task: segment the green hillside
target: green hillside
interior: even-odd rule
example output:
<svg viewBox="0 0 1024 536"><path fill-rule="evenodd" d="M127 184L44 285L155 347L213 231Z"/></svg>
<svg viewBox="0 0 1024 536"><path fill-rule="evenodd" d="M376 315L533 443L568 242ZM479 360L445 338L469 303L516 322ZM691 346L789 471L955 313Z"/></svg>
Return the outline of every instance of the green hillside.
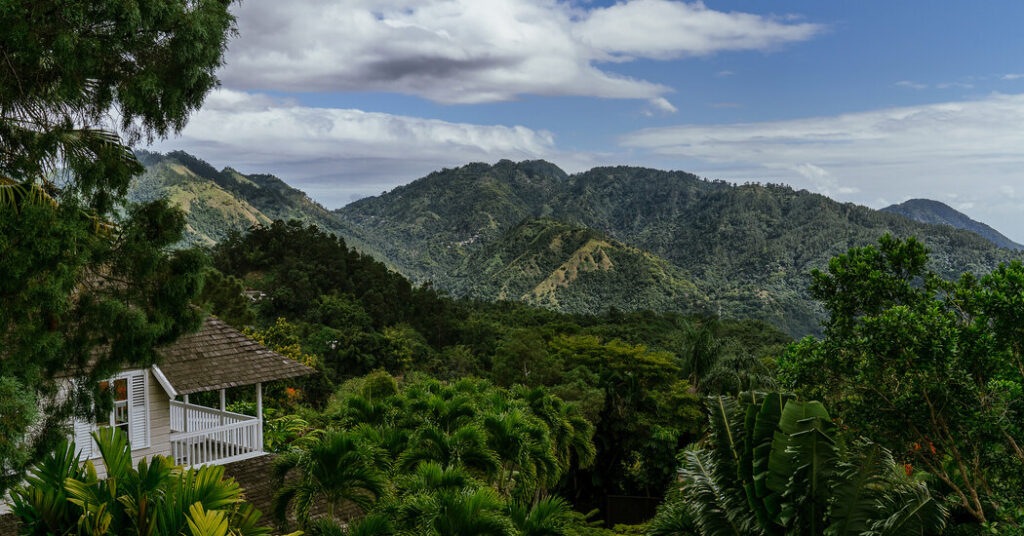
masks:
<svg viewBox="0 0 1024 536"><path fill-rule="evenodd" d="M278 219L286 220L295 219L336 232L342 232L342 225L332 213L310 199L301 191L291 187L277 177L264 174L244 175L228 167L219 171L207 163L184 152L176 151L165 155L138 150L137 155L146 168L146 172L135 180L129 193L130 201L150 201L164 196L187 213L187 242L199 244L212 244L225 238L230 230L244 230L255 224L265 224Z"/></svg>
<svg viewBox="0 0 1024 536"><path fill-rule="evenodd" d="M222 240L228 232L279 219L298 219L343 236L348 243L418 283L431 282L456 296L517 300L568 312L599 313L612 306L624 310L645 309L719 313L726 316L764 320L794 335L817 333L823 312L808 295L809 272L851 247L873 244L883 233L920 238L931 250L932 269L952 279L964 271L986 272L1002 261L1021 258L1024 254L1000 248L973 232L913 221L904 216L835 201L821 195L774 184L735 184L704 180L692 174L631 167L603 167L572 175L545 161L478 163L439 171L377 197L362 199L332 213L272 175L245 175L227 167L220 171L190 155L178 151L166 155L140 152L147 171L132 187L131 199L146 200L164 196L188 212L188 241L207 245Z"/></svg>
<svg viewBox="0 0 1024 536"><path fill-rule="evenodd" d="M560 192L567 175L553 164L541 161L515 163L504 160L493 166L476 163L453 169L446 169L394 189L383 196L362 199L334 212L347 226L346 239L357 246L361 243L374 245L382 260L416 282L435 280L460 265L468 252L485 243L494 242L515 225L527 218L548 216L554 211L547 202Z"/></svg>
<svg viewBox="0 0 1024 536"><path fill-rule="evenodd" d="M658 310L697 311L705 304L696 288L679 269L662 259L612 239L603 233L588 228L572 227L552 219L528 219L495 240L471 253L452 274L439 276L437 283L455 294L488 300L516 300L557 310L576 313L602 311L612 307L622 310L654 309Z"/></svg>
<svg viewBox="0 0 1024 536"><path fill-rule="evenodd" d="M500 162L494 165L476 164L444 170L382 195L358 201L335 212L361 242L378 245L385 260L415 281L434 280L441 287L461 293L478 285L485 289L502 288L493 280L508 272L517 292L525 283L518 282L524 267L510 272L494 271L492 251L507 233L526 218L552 218L572 226L597 230L618 241L670 262L707 297L712 311L729 316L763 319L795 335L817 332L823 313L807 294L810 270L825 267L829 259L853 247L874 243L883 233L921 238L932 251L933 269L950 278L964 271L983 272L1002 262L1022 255L998 248L975 233L924 223L780 185L733 185L720 181L708 181L691 174L630 167L604 167L569 176L548 162Z"/></svg>

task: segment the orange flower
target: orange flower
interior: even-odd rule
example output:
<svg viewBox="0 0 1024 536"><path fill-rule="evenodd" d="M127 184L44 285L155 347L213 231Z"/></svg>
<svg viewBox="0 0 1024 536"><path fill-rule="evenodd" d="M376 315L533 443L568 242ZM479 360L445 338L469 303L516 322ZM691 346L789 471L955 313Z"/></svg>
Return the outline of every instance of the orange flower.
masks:
<svg viewBox="0 0 1024 536"><path fill-rule="evenodd" d="M913 467L910 463L905 463L904 465L904 469L907 477L911 476L911 475L913 471Z"/></svg>
<svg viewBox="0 0 1024 536"><path fill-rule="evenodd" d="M936 453L936 449L933 443L929 442L929 446L932 454L935 455Z"/></svg>
<svg viewBox="0 0 1024 536"><path fill-rule="evenodd" d="M915 451L919 451L921 447L919 443L915 442L913 445L914 452Z"/></svg>

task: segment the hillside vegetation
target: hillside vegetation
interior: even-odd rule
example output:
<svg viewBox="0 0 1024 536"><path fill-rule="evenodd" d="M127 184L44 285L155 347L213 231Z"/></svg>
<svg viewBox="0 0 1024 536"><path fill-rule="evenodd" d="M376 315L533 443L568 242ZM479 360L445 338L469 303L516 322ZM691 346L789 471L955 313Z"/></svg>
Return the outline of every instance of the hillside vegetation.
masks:
<svg viewBox="0 0 1024 536"><path fill-rule="evenodd" d="M137 150L138 158L147 170L134 181L129 192L129 200L135 202L149 201L164 198L187 214L186 241L193 244L210 245L224 239L231 230L242 231L255 224L268 224L275 220L295 219L336 231L340 230L337 219L326 209L310 199L301 191L291 187L275 176L264 174L245 175L229 167L219 171L207 163L185 152L177 151L164 155Z"/></svg>
<svg viewBox="0 0 1024 536"><path fill-rule="evenodd" d="M921 223L861 206L839 203L821 195L772 184L733 185L720 181L708 181L691 174L630 167L605 167L570 176L548 162L500 162L495 165L475 164L441 171L380 196L364 199L335 211L361 242L381 245L379 252L389 264L419 283L428 280L457 294L500 297L500 289L532 289L537 276L523 266L522 257L535 258L537 245L519 238L519 225L525 218L545 218L603 233L613 240L639 249L647 259L662 258L671 266L670 272L692 283L707 300L699 306L723 315L765 320L795 335L818 332L823 313L806 292L811 269L826 267L829 259L851 248L870 244L883 234L919 237L930 249L933 270L953 279L963 272L981 273L1020 255L1000 248L972 232ZM603 289L613 302L629 303L635 296L631 285ZM589 301L551 303L535 302L574 312L595 312ZM647 307L678 307L672 300L645 301ZM506 297L535 299L525 292L505 293ZM557 279L557 263L546 274Z"/></svg>
<svg viewBox="0 0 1024 536"><path fill-rule="evenodd" d="M684 311L699 310L706 300L682 271L663 259L615 240L603 233L586 227L572 227L553 219L527 219L500 238L472 252L445 282L445 288L457 294L488 300L517 300L549 308L576 311L599 311L612 307L622 310L650 309ZM621 292L628 287L631 292Z"/></svg>
<svg viewBox="0 0 1024 536"><path fill-rule="evenodd" d="M871 244L884 233L921 239L930 250L931 267L944 277L957 278L961 272L985 273L1001 262L1020 258L1022 253L999 248L975 232L921 222L780 185L736 184L702 179L692 174L631 167L603 167L572 175L545 161L478 163L442 170L385 193L330 212L273 175L245 175L226 167L221 171L186 153L139 153L147 170L129 193L134 201L165 197L187 212L189 242L209 245L226 237L228 232L279 219L311 223L345 238L345 242L419 284L429 282L452 295L492 300L516 300L570 313L601 313L612 307L626 311L650 310L718 314L766 321L795 336L819 332L824 312L807 294L811 269L826 267L829 259L853 247Z"/></svg>

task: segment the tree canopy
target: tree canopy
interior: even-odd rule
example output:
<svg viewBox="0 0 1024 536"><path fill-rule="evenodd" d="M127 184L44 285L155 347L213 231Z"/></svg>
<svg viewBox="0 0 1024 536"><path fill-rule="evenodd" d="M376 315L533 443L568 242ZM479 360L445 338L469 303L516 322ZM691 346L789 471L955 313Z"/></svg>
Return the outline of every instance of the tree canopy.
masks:
<svg viewBox="0 0 1024 536"><path fill-rule="evenodd" d="M126 367L146 366L154 360L153 349L198 326L199 314L189 302L200 289L204 256L194 250L166 251L183 237L184 217L164 201L128 206L124 195L133 176L143 171L127 144L139 139L163 136L181 129L216 83L215 74L234 24L226 2L219 0L78 1L14 0L0 6L0 215L0 414L4 415L0 456L0 493L19 480L26 467L55 445L73 414L85 418L109 408L110 401L98 396L99 381ZM60 394L59 376L72 388Z"/></svg>
<svg viewBox="0 0 1024 536"><path fill-rule="evenodd" d="M1012 519L1024 501L1024 396L1024 370L1021 314L1024 309L1024 266L1017 262L1004 265L980 278L965 274L958 282L944 281L927 268L927 249L914 239L899 240L885 235L876 246L853 249L831 261L827 271L814 272L812 291L830 313L823 340L807 338L792 347L780 362L781 382L806 396L826 401L840 412L847 426L883 444L913 467L933 474L958 506L953 515L962 514L980 522Z"/></svg>

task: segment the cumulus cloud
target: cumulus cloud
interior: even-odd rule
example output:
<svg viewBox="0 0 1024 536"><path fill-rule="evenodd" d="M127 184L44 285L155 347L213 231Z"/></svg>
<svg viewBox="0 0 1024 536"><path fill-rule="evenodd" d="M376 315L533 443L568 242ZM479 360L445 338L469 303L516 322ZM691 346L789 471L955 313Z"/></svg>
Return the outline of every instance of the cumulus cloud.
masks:
<svg viewBox="0 0 1024 536"><path fill-rule="evenodd" d="M1024 95L994 94L977 100L885 109L823 117L756 123L713 125L685 125L641 130L622 137L622 144L686 166L705 175L722 178L774 180L820 191L851 201L869 203L879 198L941 197L952 192L958 194L963 203L973 203L981 219L1022 239L1024 231L1019 215L1024 209L1024 202L1009 194L1024 180Z"/></svg>
<svg viewBox="0 0 1024 536"><path fill-rule="evenodd" d="M675 113L679 110L666 99L662 97L657 97L649 101L652 107L661 112L670 114Z"/></svg>
<svg viewBox="0 0 1024 536"><path fill-rule="evenodd" d="M576 25L575 32L583 41L602 51L627 58L638 57L661 59L706 55L721 51L740 50L766 50L785 43L807 40L821 32L821 26L810 23L795 23L747 13L723 12L709 9L701 2L690 3L662 0L631 0L591 11L585 19Z"/></svg>
<svg viewBox="0 0 1024 536"><path fill-rule="evenodd" d="M558 151L551 133L518 126L480 125L368 112L354 109L313 108L259 94L222 89L212 92L202 109L194 115L180 137L156 143L151 149L161 151L180 149L192 152L218 166L229 165L244 172L274 173L329 206L340 206L355 198L378 193L384 188L396 186L443 167L460 165L473 161L493 162L503 158L516 160L543 158L551 159L571 170L582 169L590 163L589 157Z"/></svg>
<svg viewBox="0 0 1024 536"><path fill-rule="evenodd" d="M233 89L296 91L385 91L415 95L443 103L469 103L511 100L522 94L575 95L616 98L654 99L671 91L663 85L616 74L598 65L641 57L660 59L702 55L731 50L765 50L810 38L822 30L820 25L743 13L713 11L698 3L664 0L633 0L606 7L582 8L560 0L349 0L316 0L292 1L254 0L241 3L237 10L240 36L231 44L221 79Z"/></svg>

